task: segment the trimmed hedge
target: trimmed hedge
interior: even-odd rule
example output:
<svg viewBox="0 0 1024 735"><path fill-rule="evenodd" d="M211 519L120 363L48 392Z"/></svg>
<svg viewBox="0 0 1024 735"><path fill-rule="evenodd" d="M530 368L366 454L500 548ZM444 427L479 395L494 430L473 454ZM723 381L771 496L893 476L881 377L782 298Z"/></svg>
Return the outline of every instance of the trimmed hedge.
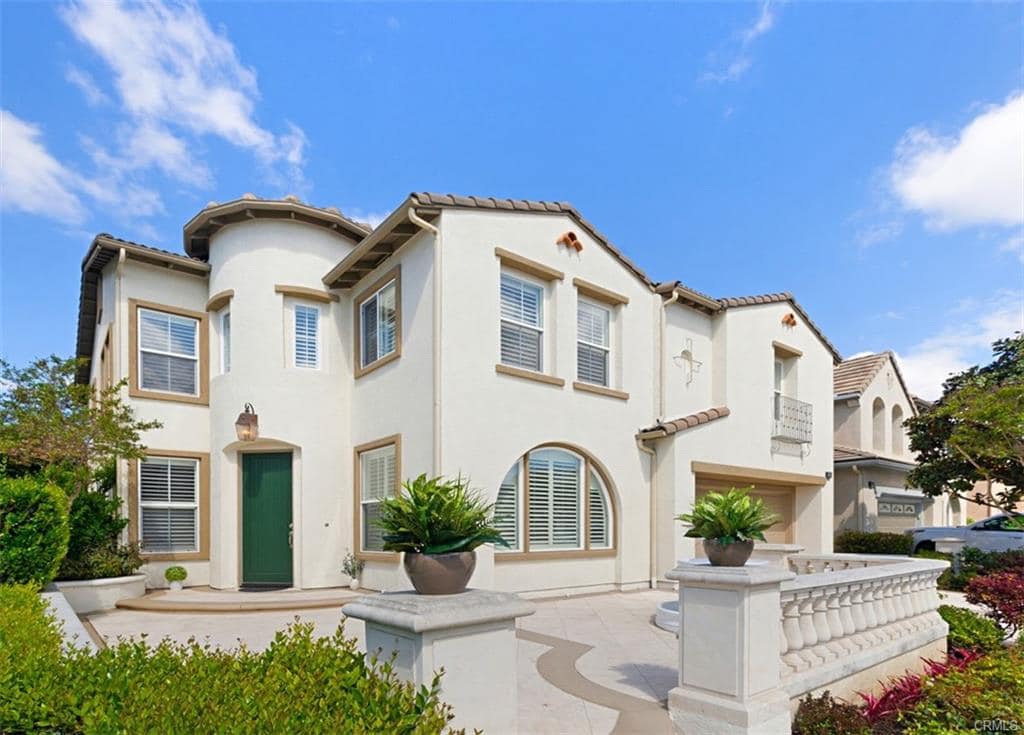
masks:
<svg viewBox="0 0 1024 735"><path fill-rule="evenodd" d="M122 641L93 655L82 649L62 653L58 625L32 586L2 586L0 594L0 732L51 731L93 733L253 733L324 732L358 735L385 733L424 735L445 732L452 715L450 707L439 701L440 676L427 688L400 681L389 662L378 662L358 651L354 639L345 637L341 626L330 638L313 638L313 625L296 623L277 635L266 651L256 653L243 647L230 653L191 641L183 645L164 641L154 647L143 641Z"/></svg>
<svg viewBox="0 0 1024 735"><path fill-rule="evenodd" d="M17 583L31 583L41 587L53 579L67 550L69 538L68 501L62 490L55 485L39 477L27 476L14 478L2 476L0 480L0 584Z"/></svg>
<svg viewBox="0 0 1024 735"><path fill-rule="evenodd" d="M972 649L987 652L995 651L1001 648L1002 632L994 622L968 609L949 605L940 605L937 612L949 626L949 631L947 640L949 649Z"/></svg>
<svg viewBox="0 0 1024 735"><path fill-rule="evenodd" d="M844 531L835 537L834 548L836 553L899 555L909 555L911 551L911 538L903 534L880 532Z"/></svg>

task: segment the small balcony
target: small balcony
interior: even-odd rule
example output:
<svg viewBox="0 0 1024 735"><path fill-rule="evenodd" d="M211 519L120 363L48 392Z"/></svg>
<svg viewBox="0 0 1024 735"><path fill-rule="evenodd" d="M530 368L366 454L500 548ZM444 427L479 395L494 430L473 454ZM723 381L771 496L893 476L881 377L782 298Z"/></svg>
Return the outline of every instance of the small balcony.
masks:
<svg viewBox="0 0 1024 735"><path fill-rule="evenodd" d="M782 395L774 395L772 399L772 439L782 442L798 444L806 444L811 443L813 434L813 408L812 404Z"/></svg>

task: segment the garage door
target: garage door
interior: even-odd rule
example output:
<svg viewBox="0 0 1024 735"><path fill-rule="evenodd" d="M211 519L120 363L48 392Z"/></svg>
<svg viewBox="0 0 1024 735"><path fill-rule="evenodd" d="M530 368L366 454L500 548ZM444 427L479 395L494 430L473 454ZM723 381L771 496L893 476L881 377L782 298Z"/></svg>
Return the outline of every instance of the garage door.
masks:
<svg viewBox="0 0 1024 735"><path fill-rule="evenodd" d="M923 503L911 501L880 499L878 503L878 531L900 533L907 529L920 525L923 511Z"/></svg>
<svg viewBox="0 0 1024 735"><path fill-rule="evenodd" d="M703 479L698 475L697 482L697 497L699 498L711 491L723 492L731 488L753 488L750 492L751 496L761 499L771 512L775 513L781 517L781 521L764 532L767 543L793 543L794 535L795 503L795 488L791 487L767 485L758 483L737 481L724 484L721 480Z"/></svg>

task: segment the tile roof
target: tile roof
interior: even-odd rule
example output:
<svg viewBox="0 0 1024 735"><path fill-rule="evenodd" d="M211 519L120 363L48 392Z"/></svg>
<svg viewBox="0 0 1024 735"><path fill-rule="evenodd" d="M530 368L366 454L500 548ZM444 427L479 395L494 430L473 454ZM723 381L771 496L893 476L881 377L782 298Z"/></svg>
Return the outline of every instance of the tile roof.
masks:
<svg viewBox="0 0 1024 735"><path fill-rule="evenodd" d="M911 394L907 388L894 353L890 351L885 351L880 353L865 355L845 360L837 365L834 370L834 396L860 396L889 360L915 416L922 410L921 399Z"/></svg>
<svg viewBox="0 0 1024 735"><path fill-rule="evenodd" d="M655 425L639 431L638 435L642 438L658 438L672 435L700 425L706 424L730 414L730 408L723 406L711 408L692 414L668 421L658 421Z"/></svg>
<svg viewBox="0 0 1024 735"><path fill-rule="evenodd" d="M653 290L656 285L643 270L634 263L589 221L570 203L533 200L467 196L426 192L413 192L409 197L414 206L465 208L559 214L564 214L570 216L609 252Z"/></svg>
<svg viewBox="0 0 1024 735"><path fill-rule="evenodd" d="M839 445L834 445L833 454L833 461L836 463L851 462L880 461L892 464L904 465L908 467L913 467L916 463L911 459L902 459L894 457L882 455L876 453L861 449Z"/></svg>
<svg viewBox="0 0 1024 735"><path fill-rule="evenodd" d="M794 309L833 355L834 362L838 364L842 361L842 356L817 325L789 292L780 292L767 294L720 298L717 300L723 309L788 302L792 305Z"/></svg>

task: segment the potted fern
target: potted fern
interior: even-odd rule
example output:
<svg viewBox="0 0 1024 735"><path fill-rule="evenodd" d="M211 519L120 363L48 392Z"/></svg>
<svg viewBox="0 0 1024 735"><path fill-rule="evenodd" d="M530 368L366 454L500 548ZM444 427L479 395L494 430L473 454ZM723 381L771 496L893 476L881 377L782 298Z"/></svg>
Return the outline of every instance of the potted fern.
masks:
<svg viewBox="0 0 1024 735"><path fill-rule="evenodd" d="M421 594L452 594L463 592L475 568L475 549L486 542L508 546L493 524L493 504L489 504L462 479L429 478L424 474L403 484L403 493L381 501L378 524L383 530L384 550L404 553L404 567L416 591Z"/></svg>
<svg viewBox="0 0 1024 735"><path fill-rule="evenodd" d="M765 541L764 531L779 521L780 517L770 512L761 499L751 497L746 490L733 488L723 493L711 492L695 502L691 513L678 515L676 519L691 527L685 532L686 537L703 539L703 549L710 563L716 566L743 566L752 554L755 540Z"/></svg>

